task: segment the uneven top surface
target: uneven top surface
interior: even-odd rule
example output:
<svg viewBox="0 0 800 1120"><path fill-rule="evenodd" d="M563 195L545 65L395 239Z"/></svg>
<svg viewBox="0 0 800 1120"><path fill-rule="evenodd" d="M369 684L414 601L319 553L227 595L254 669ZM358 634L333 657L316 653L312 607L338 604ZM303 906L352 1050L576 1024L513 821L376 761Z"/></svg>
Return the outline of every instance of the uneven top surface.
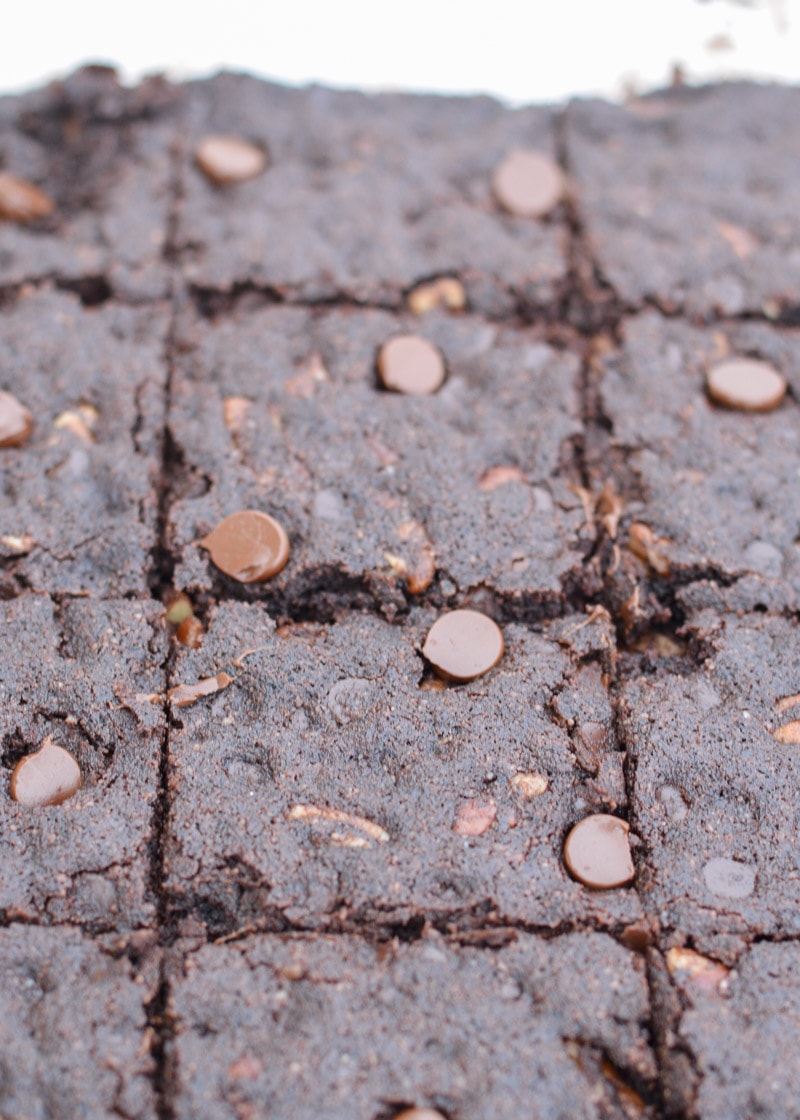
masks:
<svg viewBox="0 0 800 1120"><path fill-rule="evenodd" d="M800 374L796 91L741 85L668 93L629 104L507 111L491 101L282 89L235 74L173 88L158 79L126 92L107 69L92 68L37 93L0 101L0 172L29 180L53 198L53 214L28 223L0 219L0 388L33 414L31 436L0 451L0 768L0 1003L10 1039L0 1050L0 1112L5 1118L330 1115L389 1120L413 1105L438 1109L447 1120L528 1115L630 1118L792 1115L798 1032L797 752L800 741L797 595L800 590ZM291 540L288 564L264 584L241 584L216 569L201 541L226 515L252 507L279 519ZM504 632L505 656L485 677L447 686L421 655L428 628L446 609L483 610ZM617 816L628 830L635 879L613 891L593 891L566 873L562 845L572 826L596 812ZM492 197L492 173L513 148L544 152L565 174L565 196L543 220L507 215ZM736 355L770 362L789 385L782 403L760 415L711 402L704 383L711 364ZM79 763L83 786L62 804L29 809L10 799L11 772L49 736ZM380 389L376 361L384 341L410 332L439 347L447 376L435 394L413 397ZM195 144L212 133L237 135L266 153L265 170L239 184L212 184L195 161Z"/></svg>

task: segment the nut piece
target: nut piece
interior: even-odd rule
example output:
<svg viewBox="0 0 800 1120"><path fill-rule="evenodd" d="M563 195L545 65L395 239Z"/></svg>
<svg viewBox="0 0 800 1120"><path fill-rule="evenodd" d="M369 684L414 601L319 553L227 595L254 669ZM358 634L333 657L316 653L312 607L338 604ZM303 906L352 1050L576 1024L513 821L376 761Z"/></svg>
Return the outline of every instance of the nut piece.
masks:
<svg viewBox="0 0 800 1120"><path fill-rule="evenodd" d="M5 172L0 172L0 219L24 223L47 217L53 212L54 204L51 198L34 184Z"/></svg>
<svg viewBox="0 0 800 1120"><path fill-rule="evenodd" d="M12 394L0 390L0 448L22 445L29 437L33 428L33 419L31 414Z"/></svg>
<svg viewBox="0 0 800 1120"><path fill-rule="evenodd" d="M481 836L492 827L497 815L496 803L492 800L484 802L476 800L470 800L461 805L457 812L453 827L453 831L459 835L472 837Z"/></svg>
<svg viewBox="0 0 800 1120"><path fill-rule="evenodd" d="M459 312L464 310L466 306L466 294L460 281L452 277L441 277L432 281L420 284L408 294L408 307L413 314L421 315L435 309L444 309L450 311Z"/></svg>
<svg viewBox="0 0 800 1120"><path fill-rule="evenodd" d="M547 791L549 783L545 776L537 772L521 772L514 775L510 781L512 788L528 801L539 796Z"/></svg>

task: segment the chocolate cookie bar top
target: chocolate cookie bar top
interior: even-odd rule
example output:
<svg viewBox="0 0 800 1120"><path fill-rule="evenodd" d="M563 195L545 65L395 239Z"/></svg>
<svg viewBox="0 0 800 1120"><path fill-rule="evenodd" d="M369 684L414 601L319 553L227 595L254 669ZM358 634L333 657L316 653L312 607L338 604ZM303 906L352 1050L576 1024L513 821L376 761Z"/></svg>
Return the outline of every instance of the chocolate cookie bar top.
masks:
<svg viewBox="0 0 800 1120"><path fill-rule="evenodd" d="M533 1115L549 1120L567 1115L593 1118L627 1116L621 1102L638 1102L640 1117L651 1115L629 1081L644 1091L656 1074L646 1040L647 993L642 960L602 934L583 933L546 940L520 934L513 943L495 951L455 947L440 939L375 946L356 938L251 937L233 944L194 951L173 975L174 1006L179 1025L170 1050L180 1072L175 1114L179 1120L218 1120L258 1113L266 1100L274 1120L323 1114L334 1120L396 1114L405 1106L426 1106L465 1120Z"/></svg>
<svg viewBox="0 0 800 1120"><path fill-rule="evenodd" d="M800 90L738 83L655 95L623 107L592 101L576 101L568 108L565 134L576 199L592 251L601 271L627 306L635 308L654 301L668 310L704 315L753 313L773 316L796 309L800 296L800 261L795 250L800 234L800 184L796 171L800 155Z"/></svg>
<svg viewBox="0 0 800 1120"><path fill-rule="evenodd" d="M63 81L22 96L0 98L0 169L38 185L53 199L53 214L32 225L0 220L0 285L8 286L49 277L77 288L89 302L97 302L112 290L126 298L140 300L164 297L169 291L169 273L163 257L166 242L172 173L170 148L176 140L178 91L157 78L129 91L120 86L112 69L88 66Z"/></svg>
<svg viewBox="0 0 800 1120"><path fill-rule="evenodd" d="M2 316L0 324L0 386L13 393L32 415L33 432L23 445L0 450L0 555L4 562L0 580L55 594L146 595L149 556L156 542L156 486L161 466L160 440L163 427L163 351L167 326L166 310L126 308L113 303L88 311L73 295L49 291L25 292Z"/></svg>
<svg viewBox="0 0 800 1120"><path fill-rule="evenodd" d="M565 231L557 218L548 224L503 215L491 195L491 173L511 147L533 147L554 155L554 114L546 109L505 110L488 98L372 96L321 89L293 90L226 73L206 82L189 84L184 199L180 210L178 240L184 250L183 273L189 282L205 289L228 290L243 284L266 286L289 298L315 301L337 297L400 306L404 291L420 280L442 273L464 273L469 305L489 315L514 314L518 303L553 311L567 273ZM271 162L264 174L233 187L217 188L193 163L194 147L209 133L233 134L266 146Z"/></svg>
<svg viewBox="0 0 800 1120"><path fill-rule="evenodd" d="M562 864L561 845L569 826L595 808L616 810L626 804L621 755L614 748L611 710L598 663L575 660L554 636L536 635L523 626L506 625L504 658L488 675L464 686L431 691L419 686L425 667L417 653L435 615L416 611L402 627L351 612L329 627L288 626L277 632L260 606L227 603L212 610L202 650L180 650L174 677L184 684L225 671L238 679L213 699L176 711L170 744L172 810L166 855L167 887L176 910L198 915L215 935L249 924L281 929L290 926L376 930L429 918L439 923L524 922L547 926L582 920L603 924L632 922L640 913L633 889L594 893L571 880Z"/></svg>
<svg viewBox="0 0 800 1120"><path fill-rule="evenodd" d="M505 330L470 317L428 316L423 327L445 356L449 377L440 391L421 399L380 390L373 365L382 341L403 330L403 318L375 310L309 312L305 309L270 308L209 324L189 315L181 321L182 351L174 380L170 429L184 459L187 477L170 510L170 544L176 556L175 584L192 593L219 587L219 577L196 542L231 512L261 507L285 525L293 549L288 567L259 591L293 610L312 598L316 614L340 593L391 612L404 604L404 596L429 590L438 570L453 595L482 584L492 592L553 611L591 542L581 504L570 484L577 483L573 442L580 432L577 400L578 358L552 349L532 332Z"/></svg>
<svg viewBox="0 0 800 1120"><path fill-rule="evenodd" d="M0 672L0 742L2 746L0 822L3 850L0 862L0 913L3 917L43 923L77 922L96 929L128 929L155 921L155 903L150 890L150 865L156 825L154 814L164 716L163 708L165 637L159 625L160 605L145 602L73 600L56 609L50 598L30 593L0 604L0 618L6 651L15 650L15 657L6 656ZM9 798L9 777L17 759L38 749L47 735L76 758L82 773L82 788L63 804L42 808L25 807Z"/></svg>

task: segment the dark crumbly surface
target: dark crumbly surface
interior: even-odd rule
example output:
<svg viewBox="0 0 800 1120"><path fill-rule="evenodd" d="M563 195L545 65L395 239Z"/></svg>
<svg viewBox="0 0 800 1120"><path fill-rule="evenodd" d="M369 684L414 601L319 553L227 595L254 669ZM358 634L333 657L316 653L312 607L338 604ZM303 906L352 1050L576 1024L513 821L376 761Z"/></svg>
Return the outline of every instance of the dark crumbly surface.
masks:
<svg viewBox="0 0 800 1120"><path fill-rule="evenodd" d="M157 1115L153 1080L154 1062L149 1048L147 1005L155 996L158 975L156 952L151 934L128 941L108 936L93 937L66 927L47 929L17 923L0 930L0 985L2 1008L0 1019L0 1096L5 1120L71 1120L78 1115L96 1120L112 1116L124 1116L136 1120L147 1120Z"/></svg>
<svg viewBox="0 0 800 1120"><path fill-rule="evenodd" d="M800 262L794 249L800 232L800 188L795 170L800 153L800 90L734 83L697 89L673 90L618 107L595 101L578 101L569 106L565 132L569 166L581 218L595 263L621 301L631 309L653 302L667 311L706 316L744 314L795 317L800 297Z"/></svg>
<svg viewBox="0 0 800 1120"><path fill-rule="evenodd" d="M384 929L428 919L440 926L519 923L556 928L562 923L621 924L640 917L637 895L631 889L600 893L587 892L567 875L559 854L565 833L593 802L625 808L622 757L614 747L611 710L597 663L582 664L550 637L513 624L505 627L506 651L500 666L487 678L462 687L431 691L419 688L424 666L418 652L435 614L415 611L401 629L371 616L352 615L328 627L286 627L277 632L259 607L236 604L215 608L202 652L182 651L175 664L175 679L190 682L229 669L237 680L209 703L176 710L170 741L171 835L167 850L167 885L179 909L202 915L217 934L245 925ZM454 831L460 809L475 800L497 817L481 836L466 837ZM562 714L574 713L576 740L592 721L593 777L579 766ZM528 799L513 783L515 775L533 772L547 780L546 792ZM299 809L334 809L353 818L293 817ZM385 832L377 838L359 821L362 817ZM247 649L255 650L237 672L234 661Z"/></svg>
<svg viewBox="0 0 800 1120"><path fill-rule="evenodd" d="M74 755L82 770L83 786L68 802L34 810L15 803L4 789L0 804L0 832L3 838L3 857L0 866L0 913L8 920L78 923L92 929L128 929L153 923L157 911L150 880L151 848L155 840L159 761L164 729L163 684L164 635L158 631L158 604L134 601L75 599L56 607L48 596L28 594L0 604L0 615L7 652L0 670L0 734L6 775L20 757L36 749L46 736ZM135 699L136 694L156 694L157 703Z"/></svg>
<svg viewBox="0 0 800 1120"><path fill-rule="evenodd" d="M534 1116L540 1119L572 1116L625 1118L629 1102L637 1102L638 1116L649 1115L635 1087L647 1090L655 1072L646 1037L647 995L643 959L601 934L586 933L545 940L522 934L497 951L456 946L436 937L411 944L391 943L378 947L352 937L318 938L256 937L191 953L174 979L174 1004L181 1026L172 1045L181 1077L176 1117L199 1118L269 1115L278 1119L323 1113L332 1118L390 1116L415 1103L463 1118Z"/></svg>
<svg viewBox="0 0 800 1120"><path fill-rule="evenodd" d="M267 584L246 589L288 615L358 600L391 616L405 607L408 594L430 593L446 604L480 587L520 612L553 613L563 606L565 587L577 581L579 567L592 542L575 485L574 440L580 437L577 355L554 350L532 331L503 329L471 317L427 316L423 323L377 310L312 311L298 308L272 308L206 325L189 316L181 325L182 347L173 384L170 432L180 452L186 481L170 508L170 547L176 558L175 580L191 594L217 590L219 577L196 542L226 515L242 508L265 508L285 525L293 547L290 566ZM442 350L449 374L444 387L432 397L417 398L379 390L375 370L377 350L388 337L418 329ZM225 422L226 401L244 398L244 415L231 431Z"/></svg>
<svg viewBox="0 0 800 1120"><path fill-rule="evenodd" d="M390 1120L410 1105L436 1107L447 1120L497 1115L672 1120L793 1115L796 1060L797 815L800 372L797 259L797 91L742 85L669 93L619 106L508 110L488 100L287 90L234 74L175 88L158 79L126 91L108 69L90 68L37 93L0 100L0 170L31 180L54 198L54 215L28 226L0 222L0 385L34 413L28 443L0 450L0 769L0 1113L4 1117L338 1116ZM226 515L250 506L278 517L292 540L287 568L263 586L239 585L216 570L198 541ZM451 607L482 609L501 625L507 649L496 669L468 685L441 688L420 653L429 625ZM628 823L636 879L616 891L590 891L566 875L561 851L569 827L593 812L615 814ZM568 198L542 223L505 216L491 198L491 172L513 146L549 151L567 174ZM786 399L768 415L737 414L708 403L703 384L708 363L735 354L770 360L790 384ZM398 332L419 333L442 349L448 377L438 394L417 400L378 390L375 363L380 343ZM28 810L9 798L12 767L49 735L80 763L83 788L60 806ZM211 186L193 162L194 143L210 132L235 133L267 148L268 169L239 186ZM465 310L412 315L414 285L447 275L465 290ZM178 591L189 595L200 626L199 649L181 645L164 612ZM219 675L217 689L182 707L168 690Z"/></svg>
<svg viewBox="0 0 800 1120"><path fill-rule="evenodd" d="M34 432L24 447L5 452L0 460L0 556L3 562L0 583L8 596L21 587L56 594L110 597L146 593L150 556L156 544L157 495L164 421L163 354L167 325L166 308L142 309L112 304L86 311L73 294L27 290L3 313L0 337L0 385L19 399L34 416Z"/></svg>
<svg viewBox="0 0 800 1120"><path fill-rule="evenodd" d="M463 274L470 307L495 318L516 314L518 306L552 315L567 280L566 229L558 214L543 224L503 215L491 197L490 178L494 168L512 147L533 147L555 156L555 114L547 109L505 110L490 98L375 96L317 88L291 90L240 75L227 74L185 87L187 155L207 133L233 133L267 149L272 167L267 174L228 191L229 205L220 206L221 194L187 159L178 224L179 244L185 252L183 275L192 285L212 293L229 292L242 285L268 289L281 298L311 302L342 299L398 307L406 290L419 281L441 273Z"/></svg>

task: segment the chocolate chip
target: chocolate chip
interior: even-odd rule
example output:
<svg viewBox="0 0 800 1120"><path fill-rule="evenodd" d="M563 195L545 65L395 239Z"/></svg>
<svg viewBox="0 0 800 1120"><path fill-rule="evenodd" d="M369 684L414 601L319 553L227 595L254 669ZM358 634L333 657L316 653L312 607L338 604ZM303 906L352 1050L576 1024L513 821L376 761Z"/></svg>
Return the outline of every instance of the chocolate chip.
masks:
<svg viewBox="0 0 800 1120"><path fill-rule="evenodd" d="M564 188L563 174L557 164L549 157L539 152L519 150L513 150L497 168L493 177L493 189L496 199L505 210L517 216L538 218L547 214L561 199Z"/></svg>
<svg viewBox="0 0 800 1120"><path fill-rule="evenodd" d="M393 1120L445 1120L443 1114L435 1110L423 1107L413 1107L396 1114Z"/></svg>
<svg viewBox="0 0 800 1120"><path fill-rule="evenodd" d="M11 394L0 390L0 447L8 447L22 444L29 438L33 427L33 421L31 413Z"/></svg>
<svg viewBox="0 0 800 1120"><path fill-rule="evenodd" d="M606 814L597 814L585 818L574 826L567 837L564 847L564 860L570 874L577 880L587 886L598 889L609 889L624 886L634 878L634 869L630 848L629 825L619 818Z"/></svg>
<svg viewBox="0 0 800 1120"><path fill-rule="evenodd" d="M17 222L29 222L49 216L55 207L51 198L34 184L5 172L0 172L0 218Z"/></svg>
<svg viewBox="0 0 800 1120"><path fill-rule="evenodd" d="M479 612L465 609L453 611L440 617L433 625L427 636L422 652L437 674L444 679L458 683L470 681L486 673L498 663L504 652L503 633L493 620Z"/></svg>
<svg viewBox="0 0 800 1120"><path fill-rule="evenodd" d="M428 395L438 390L444 382L446 372L443 358L438 349L425 339L414 335L404 335L391 338L380 349L377 361L378 374L384 389L408 395Z"/></svg>
<svg viewBox="0 0 800 1120"><path fill-rule="evenodd" d="M707 389L710 397L717 403L732 409L759 412L772 410L781 403L787 388L786 381L779 372L766 362L744 358L732 358L716 365L707 372Z"/></svg>
<svg viewBox="0 0 800 1120"><path fill-rule="evenodd" d="M81 785L81 773L78 764L69 752L53 743L49 735L44 740L39 750L20 759L13 770L10 782L10 796L25 807L38 807L56 805L72 797Z"/></svg>
<svg viewBox="0 0 800 1120"><path fill-rule="evenodd" d="M219 185L228 185L244 181L255 177L263 171L267 164L266 151L239 137L224 135L208 135L200 142L195 151L195 157L197 164L210 180Z"/></svg>
<svg viewBox="0 0 800 1120"><path fill-rule="evenodd" d="M243 583L263 582L280 572L287 563L289 555L289 541L285 530L275 519L259 511L247 510L233 514L226 518L206 537L198 543L208 550L214 565L231 578Z"/></svg>
<svg viewBox="0 0 800 1120"><path fill-rule="evenodd" d="M742 899L748 897L754 890L756 873L754 868L749 864L724 857L718 857L707 862L703 870L703 874L706 886L711 893L723 897L733 899Z"/></svg>

